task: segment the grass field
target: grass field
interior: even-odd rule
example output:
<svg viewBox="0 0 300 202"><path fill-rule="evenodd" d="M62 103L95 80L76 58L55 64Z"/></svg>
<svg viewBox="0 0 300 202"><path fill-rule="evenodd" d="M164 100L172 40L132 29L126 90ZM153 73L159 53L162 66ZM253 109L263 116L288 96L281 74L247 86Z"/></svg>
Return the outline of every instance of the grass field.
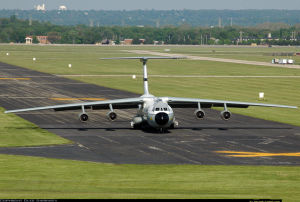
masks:
<svg viewBox="0 0 300 202"><path fill-rule="evenodd" d="M32 123L21 118L13 114L4 114L3 108L0 108L0 121L1 125L0 130L0 147L6 147L31 146L51 145L60 144L67 144L72 142L63 138L57 136L51 133L46 130L41 129Z"/></svg>
<svg viewBox="0 0 300 202"><path fill-rule="evenodd" d="M300 176L299 167L274 167L252 166L217 166L167 165L118 165L83 162L79 162L67 160L58 160L41 158L0 155L1 166L0 171L0 198L85 198L180 198L230 198L237 199L241 198L262 199L284 199L284 201L297 201L300 196Z"/></svg>
<svg viewBox="0 0 300 202"><path fill-rule="evenodd" d="M281 198L285 201L297 201L300 196L300 167L246 166L217 166L163 165L159 166L151 165L118 165L29 157L6 155L0 155L0 198L257 198ZM258 92L266 92L266 103L283 104L300 106L300 78L165 78L151 77L151 75L185 75L250 76L300 76L300 70L258 66L200 61L180 60L176 61L149 61L150 91L157 96L173 96L257 102ZM44 72L62 75L82 81L138 93L142 93L142 83L140 75L135 81L129 76L133 74L142 75L141 65L136 61L103 61L98 59L103 57L136 56L123 51L127 49L142 49L142 47L84 47L20 46L0 45L0 61ZM8 142L1 146L26 146L29 142L34 141L36 145L62 143L66 142L16 117L12 114L7 121L2 120L5 126L0 131L0 139ZM251 116L300 126L300 119L299 110L261 108L251 108L249 109L236 109L231 111ZM171 47L171 51L189 54L193 51L202 51L211 52L210 48L188 47L178 49ZM220 48L215 51L239 51L246 56L249 51L265 52L265 49L249 49ZM128 77L108 77L71 77L70 75L83 75L128 75ZM165 47L147 47L148 50L163 51ZM278 48L271 51L290 52L287 48ZM236 57L236 54L228 54L228 57ZM4 140L9 136L13 137L9 140ZM29 136L19 136L23 133ZM38 58L34 63L33 57ZM67 67L71 62L72 68ZM7 51L10 55L6 56Z"/></svg>

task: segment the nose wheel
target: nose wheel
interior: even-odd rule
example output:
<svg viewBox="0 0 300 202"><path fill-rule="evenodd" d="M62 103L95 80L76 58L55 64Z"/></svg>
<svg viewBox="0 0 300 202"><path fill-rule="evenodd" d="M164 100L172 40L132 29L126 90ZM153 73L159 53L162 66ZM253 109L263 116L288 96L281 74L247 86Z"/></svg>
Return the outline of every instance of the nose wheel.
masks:
<svg viewBox="0 0 300 202"><path fill-rule="evenodd" d="M130 123L132 129L141 129L141 124L135 124L133 121L131 122Z"/></svg>
<svg viewBox="0 0 300 202"><path fill-rule="evenodd" d="M175 123L171 124L170 129L174 129L179 126L179 125L178 121L174 121L174 122Z"/></svg>

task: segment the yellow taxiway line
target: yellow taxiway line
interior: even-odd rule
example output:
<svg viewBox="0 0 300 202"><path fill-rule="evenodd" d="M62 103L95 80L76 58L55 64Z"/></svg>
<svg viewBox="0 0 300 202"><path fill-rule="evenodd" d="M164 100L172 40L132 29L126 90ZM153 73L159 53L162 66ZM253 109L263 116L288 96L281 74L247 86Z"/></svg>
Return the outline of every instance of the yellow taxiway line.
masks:
<svg viewBox="0 0 300 202"><path fill-rule="evenodd" d="M216 153L222 153L227 155L225 156L236 157L270 157L279 156L296 157L300 157L300 152L296 153L270 153L252 152L248 152L230 151L216 151Z"/></svg>
<svg viewBox="0 0 300 202"><path fill-rule="evenodd" d="M93 101L103 101L108 99L102 98L50 98L51 100L62 101L74 101L78 100Z"/></svg>
<svg viewBox="0 0 300 202"><path fill-rule="evenodd" d="M31 80L31 78L0 78L0 80Z"/></svg>

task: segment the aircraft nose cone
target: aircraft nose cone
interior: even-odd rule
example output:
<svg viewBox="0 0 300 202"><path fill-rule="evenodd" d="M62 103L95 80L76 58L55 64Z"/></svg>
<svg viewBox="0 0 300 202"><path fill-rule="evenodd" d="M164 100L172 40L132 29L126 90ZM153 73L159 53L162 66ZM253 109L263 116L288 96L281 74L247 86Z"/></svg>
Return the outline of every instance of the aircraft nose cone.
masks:
<svg viewBox="0 0 300 202"><path fill-rule="evenodd" d="M167 124L169 122L169 118L168 114L164 113L159 113L155 116L155 120L157 124L162 126Z"/></svg>

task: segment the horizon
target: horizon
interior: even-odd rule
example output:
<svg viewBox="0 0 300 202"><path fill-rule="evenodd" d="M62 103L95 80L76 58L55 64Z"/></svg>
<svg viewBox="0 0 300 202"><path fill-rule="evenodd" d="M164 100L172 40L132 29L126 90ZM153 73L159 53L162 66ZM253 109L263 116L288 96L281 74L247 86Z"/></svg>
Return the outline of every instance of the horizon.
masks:
<svg viewBox="0 0 300 202"><path fill-rule="evenodd" d="M87 10L79 9L68 9L65 11L154 11L186 11L184 10L191 11L198 11L205 10L222 11L236 11L253 10L258 11L269 10L288 11L300 11L300 9L274 9L276 8L268 9L251 9L253 8L246 9L214 9L206 8L208 9L203 8L205 9L121 9L117 10L111 9L85 9ZM37 10L33 8L31 9L22 9L16 8L14 9L0 8L0 10L11 10L30 11L35 11ZM56 9L47 9L44 11L57 11L58 9L58 8Z"/></svg>

